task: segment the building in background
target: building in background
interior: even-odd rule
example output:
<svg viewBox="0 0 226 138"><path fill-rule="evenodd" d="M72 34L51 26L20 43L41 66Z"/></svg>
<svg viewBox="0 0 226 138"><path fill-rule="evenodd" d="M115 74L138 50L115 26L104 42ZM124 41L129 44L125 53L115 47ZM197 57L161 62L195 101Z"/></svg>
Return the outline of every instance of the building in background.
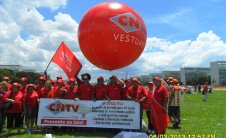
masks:
<svg viewBox="0 0 226 138"><path fill-rule="evenodd" d="M150 81L150 76L148 75L142 75L140 76L141 82L144 81Z"/></svg>
<svg viewBox="0 0 226 138"><path fill-rule="evenodd" d="M210 68L206 67L182 67L184 68L180 68L181 77L181 81L184 85L188 85L186 83L189 79L191 82L192 78L199 76L210 76Z"/></svg>
<svg viewBox="0 0 226 138"><path fill-rule="evenodd" d="M23 71L23 66L19 65L0 65L0 68L5 69L9 69L13 70L14 74L15 74L20 71Z"/></svg>
<svg viewBox="0 0 226 138"><path fill-rule="evenodd" d="M211 62L210 65L211 83L214 85L226 85L226 61L214 61L216 62Z"/></svg>
<svg viewBox="0 0 226 138"><path fill-rule="evenodd" d="M44 72L39 71L35 72L38 73L43 76L44 76ZM47 76L49 79L51 75L49 74L47 74Z"/></svg>
<svg viewBox="0 0 226 138"><path fill-rule="evenodd" d="M153 81L153 78L159 77L162 78L162 73L151 73L149 74L150 78L149 76L150 81Z"/></svg>
<svg viewBox="0 0 226 138"><path fill-rule="evenodd" d="M36 70L34 69L25 69L22 71L27 72L31 72L36 73Z"/></svg>
<svg viewBox="0 0 226 138"><path fill-rule="evenodd" d="M180 79L180 71L162 71L162 79L169 79L167 78L172 77L176 79Z"/></svg>

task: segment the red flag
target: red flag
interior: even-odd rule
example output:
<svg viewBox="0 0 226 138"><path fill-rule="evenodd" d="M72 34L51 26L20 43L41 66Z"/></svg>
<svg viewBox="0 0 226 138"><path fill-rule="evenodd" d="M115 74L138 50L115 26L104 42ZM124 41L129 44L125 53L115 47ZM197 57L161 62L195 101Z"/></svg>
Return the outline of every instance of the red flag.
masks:
<svg viewBox="0 0 226 138"><path fill-rule="evenodd" d="M70 50L65 44L63 41L62 43L56 52L54 56L51 61L55 63L61 67L64 71L69 79L72 78L74 78L75 73L77 72L82 64L80 62Z"/></svg>
<svg viewBox="0 0 226 138"><path fill-rule="evenodd" d="M151 96L151 101L150 114L150 118L151 122L156 129L157 129L158 133L159 134L167 128L168 126L167 124L171 122L167 114L168 113L163 112L162 106L156 101L154 97L154 92Z"/></svg>

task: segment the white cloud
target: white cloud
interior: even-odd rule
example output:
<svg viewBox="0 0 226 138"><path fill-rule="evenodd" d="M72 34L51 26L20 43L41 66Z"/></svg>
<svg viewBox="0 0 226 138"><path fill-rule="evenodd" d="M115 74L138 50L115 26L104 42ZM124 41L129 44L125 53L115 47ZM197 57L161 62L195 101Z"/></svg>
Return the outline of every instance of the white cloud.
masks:
<svg viewBox="0 0 226 138"><path fill-rule="evenodd" d="M176 70L183 66L199 66L201 63L204 66L209 66L209 62L219 55L222 55L226 53L226 44L215 34L212 31L200 33L195 41L187 40L172 42L167 39L164 39L155 37L147 39L147 43L144 52L136 62L127 67L111 72L100 69L91 64L83 55L80 50L78 43L77 36L78 23L72 19L70 15L59 12L54 16L55 20L45 20L44 16L39 13L36 9L38 7L46 7L56 11L60 7L65 7L67 0L58 0L58 3L53 0L48 1L34 0L32 1L26 0L18 2L18 1L5 0L3 5L0 5L0 52L5 54L0 54L0 64L19 64L27 68L35 69L38 71L44 71L50 60L61 42L64 41L81 62L83 66L81 73L88 72L92 75L92 83L100 76L107 78L114 74L118 75L120 78L125 77L127 70L130 76L145 74L148 74L152 72L160 72L163 70ZM48 74L49 72L54 80L56 76L61 75L65 78L67 77L60 67L53 63L51 63L48 69ZM172 20L183 14L178 13L165 19ZM28 39L26 40L22 39L21 32L28 34Z"/></svg>

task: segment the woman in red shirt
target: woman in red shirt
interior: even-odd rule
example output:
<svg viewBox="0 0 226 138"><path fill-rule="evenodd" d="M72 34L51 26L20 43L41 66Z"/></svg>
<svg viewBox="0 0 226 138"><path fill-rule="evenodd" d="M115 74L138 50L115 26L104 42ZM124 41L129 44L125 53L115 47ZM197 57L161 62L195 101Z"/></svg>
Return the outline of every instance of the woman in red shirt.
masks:
<svg viewBox="0 0 226 138"><path fill-rule="evenodd" d="M38 93L35 91L34 90L34 86L33 84L29 84L27 87L27 94L26 92L23 96L23 103L24 113L26 116L26 124L27 128L26 132L30 134L30 133L34 132L33 126L34 124L34 120L37 115L38 111L38 103L40 102ZM31 125L29 129L29 126L31 120Z"/></svg>
<svg viewBox="0 0 226 138"><path fill-rule="evenodd" d="M104 83L104 79L102 76L98 78L97 81L97 85L94 86L95 92L95 96L96 100L106 100L105 95L104 97L105 90L106 92L106 87L107 87Z"/></svg>
<svg viewBox="0 0 226 138"><path fill-rule="evenodd" d="M40 93L39 97L42 98L54 98L55 97L54 94L54 89L51 88L53 87L50 80L48 80L45 82L44 89L43 87L40 91ZM45 126L45 132L48 132L48 126ZM42 129L42 125L40 128L40 132L44 131Z"/></svg>
<svg viewBox="0 0 226 138"><path fill-rule="evenodd" d="M5 111L7 118L7 122L8 134L6 135L9 135L11 131L11 128L13 128L14 118L15 120L15 127L17 127L18 133L19 134L21 133L20 128L21 122L22 106L23 93L19 91L19 83L13 83L12 92L8 91L10 92L6 93L6 94L3 99L5 99L2 101L7 102L11 102L12 104L12 108L9 110L5 110Z"/></svg>
<svg viewBox="0 0 226 138"><path fill-rule="evenodd" d="M0 107L2 103L3 102L3 98L8 91L9 91L8 84L6 81L4 81L0 84L3 84L1 85L0 96ZM5 120L6 114L5 116L5 111L0 109L0 134L3 133L2 131Z"/></svg>

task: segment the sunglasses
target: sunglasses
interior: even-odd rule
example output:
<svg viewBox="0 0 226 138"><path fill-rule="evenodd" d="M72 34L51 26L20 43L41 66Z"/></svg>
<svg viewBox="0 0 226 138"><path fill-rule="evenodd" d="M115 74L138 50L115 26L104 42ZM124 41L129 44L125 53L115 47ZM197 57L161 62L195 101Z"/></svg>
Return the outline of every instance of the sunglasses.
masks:
<svg viewBox="0 0 226 138"><path fill-rule="evenodd" d="M89 80L87 79L82 79L85 80Z"/></svg>

